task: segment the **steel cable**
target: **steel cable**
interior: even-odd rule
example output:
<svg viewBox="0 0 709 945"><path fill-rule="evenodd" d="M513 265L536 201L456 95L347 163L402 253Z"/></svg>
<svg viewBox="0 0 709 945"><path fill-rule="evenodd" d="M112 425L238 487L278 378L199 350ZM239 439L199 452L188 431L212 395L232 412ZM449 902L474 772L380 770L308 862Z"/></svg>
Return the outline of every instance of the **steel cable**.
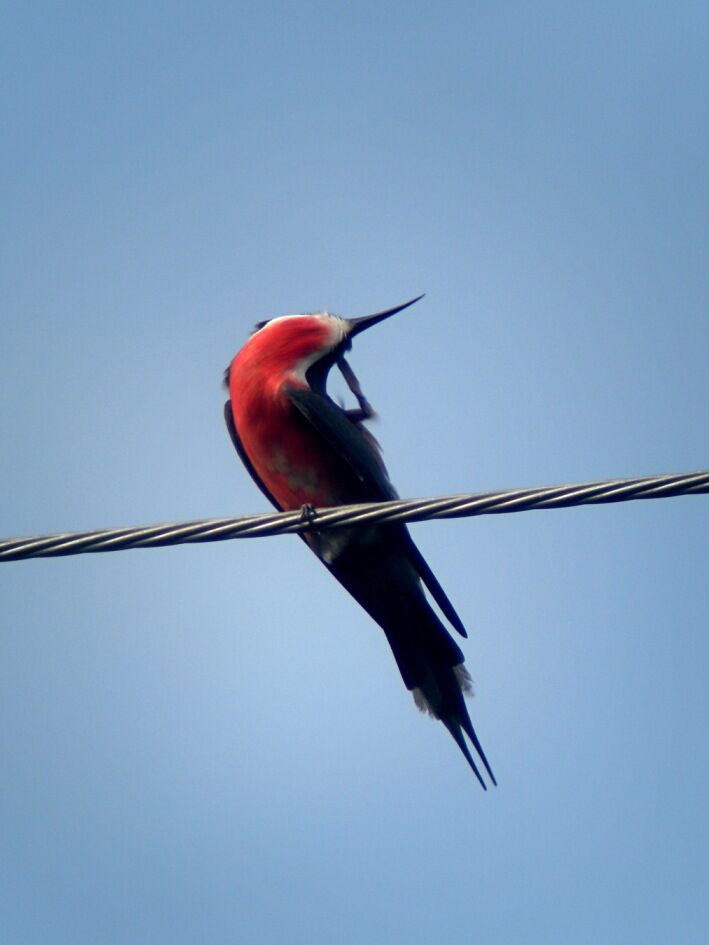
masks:
<svg viewBox="0 0 709 945"><path fill-rule="evenodd" d="M367 524L421 521L556 508L709 493L709 470L694 473L672 474L449 496L433 498L366 503L313 510L305 509L291 512L209 519L196 521L56 534L35 537L0 540L0 561L13 561L34 558L168 546L184 543L210 542L239 538L262 537L339 527L357 527Z"/></svg>

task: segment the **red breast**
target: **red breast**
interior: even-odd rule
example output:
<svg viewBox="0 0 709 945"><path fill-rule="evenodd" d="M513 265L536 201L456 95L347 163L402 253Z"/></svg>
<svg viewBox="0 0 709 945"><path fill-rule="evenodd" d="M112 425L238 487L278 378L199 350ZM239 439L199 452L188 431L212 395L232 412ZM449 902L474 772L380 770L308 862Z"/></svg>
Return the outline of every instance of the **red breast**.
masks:
<svg viewBox="0 0 709 945"><path fill-rule="evenodd" d="M311 362L342 339L335 320L330 316L289 316L277 319L255 334L234 358L230 368L229 385L234 423L246 453L265 486L283 509L296 509L305 504L324 506L348 501L338 488L337 457L333 457L287 396L287 387L309 387L305 375Z"/></svg>

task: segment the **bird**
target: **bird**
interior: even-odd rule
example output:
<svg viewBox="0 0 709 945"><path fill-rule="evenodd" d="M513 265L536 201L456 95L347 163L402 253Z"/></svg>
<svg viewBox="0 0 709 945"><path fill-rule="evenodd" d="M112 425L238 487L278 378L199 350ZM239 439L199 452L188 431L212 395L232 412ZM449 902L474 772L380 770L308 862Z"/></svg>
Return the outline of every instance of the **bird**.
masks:
<svg viewBox="0 0 709 945"><path fill-rule="evenodd" d="M346 357L356 336L420 301L421 294L403 304L365 316L348 318L325 311L276 317L259 322L225 371L224 384L230 395L224 406L225 423L238 456L267 499L280 511L302 510L314 526L300 536L325 566L383 630L406 688L411 691L418 708L444 723L484 790L488 789L466 740L466 735L493 784L498 784L471 722L465 698L472 693L472 680L464 664L464 655L442 618L462 637L468 637L463 623L404 524L377 524L316 530L317 507L397 499L398 495L389 478L378 442L364 423L376 416ZM328 374L337 366L358 405L348 409L331 399L326 389ZM435 611L423 588L439 608Z"/></svg>

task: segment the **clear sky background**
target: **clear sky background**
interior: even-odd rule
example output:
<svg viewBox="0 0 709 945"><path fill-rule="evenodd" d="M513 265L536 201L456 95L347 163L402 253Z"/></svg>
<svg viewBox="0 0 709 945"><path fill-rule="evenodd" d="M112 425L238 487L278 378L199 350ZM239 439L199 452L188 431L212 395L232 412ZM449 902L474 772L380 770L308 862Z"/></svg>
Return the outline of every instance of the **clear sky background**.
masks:
<svg viewBox="0 0 709 945"><path fill-rule="evenodd" d="M401 495L416 496L696 469L708 466L708 13L706 3L562 3L4 3L0 30L1 118L0 523L5 536L264 511L266 503L241 468L223 427L221 373L256 321L276 314L323 309L358 316L427 292L420 304L358 340L351 361L381 418L375 429ZM0 565L0 940L9 945L179 945L481 942L486 944L705 943L707 926L708 498L691 498L416 525L414 534L471 631L464 651L478 688L470 710L501 786L483 794L443 728L417 713L381 634L297 539L275 539Z"/></svg>

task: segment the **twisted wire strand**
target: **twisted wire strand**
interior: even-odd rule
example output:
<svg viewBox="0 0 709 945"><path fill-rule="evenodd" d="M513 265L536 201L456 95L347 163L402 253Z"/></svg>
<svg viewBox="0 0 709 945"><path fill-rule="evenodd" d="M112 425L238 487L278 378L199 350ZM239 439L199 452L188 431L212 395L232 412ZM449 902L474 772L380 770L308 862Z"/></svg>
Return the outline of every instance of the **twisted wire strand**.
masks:
<svg viewBox="0 0 709 945"><path fill-rule="evenodd" d="M612 503L638 499L651 499L709 493L709 470L696 472L631 478L420 499L365 503L312 510L208 519L188 522L55 534L35 537L0 540L0 561L10 561L173 545L297 533L328 528L355 527L376 523L395 523L509 513L538 509L564 508L578 505Z"/></svg>

